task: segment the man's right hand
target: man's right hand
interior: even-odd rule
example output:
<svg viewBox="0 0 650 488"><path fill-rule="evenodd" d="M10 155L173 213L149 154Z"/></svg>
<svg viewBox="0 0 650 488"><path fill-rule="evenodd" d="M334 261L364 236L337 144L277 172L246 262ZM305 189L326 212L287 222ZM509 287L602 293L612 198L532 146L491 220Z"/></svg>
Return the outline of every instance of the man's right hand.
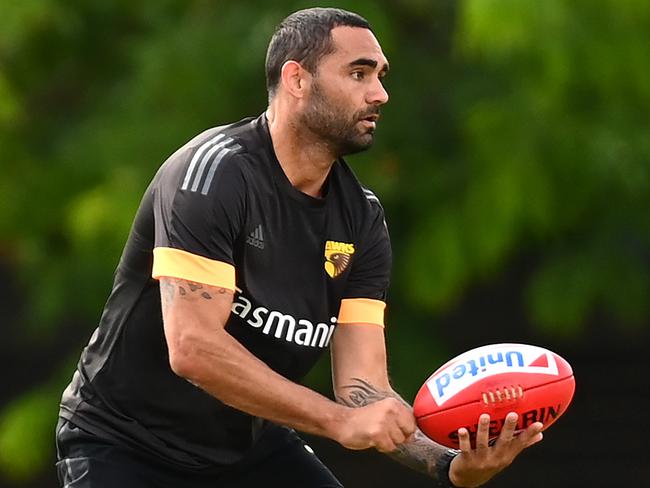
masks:
<svg viewBox="0 0 650 488"><path fill-rule="evenodd" d="M340 444L349 449L359 450L374 447L381 452L391 452L396 450L398 446L410 438L416 429L415 419L410 409L400 401L395 398L386 398L360 408L346 408L343 418L338 424L334 437Z"/></svg>

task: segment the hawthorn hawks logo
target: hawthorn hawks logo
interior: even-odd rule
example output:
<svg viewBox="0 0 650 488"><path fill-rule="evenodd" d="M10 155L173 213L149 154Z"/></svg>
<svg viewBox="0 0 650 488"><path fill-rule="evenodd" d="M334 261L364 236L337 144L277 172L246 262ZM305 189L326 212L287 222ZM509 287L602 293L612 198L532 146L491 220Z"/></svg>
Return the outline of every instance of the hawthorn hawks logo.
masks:
<svg viewBox="0 0 650 488"><path fill-rule="evenodd" d="M331 278L335 278L345 271L349 264L352 256L355 251L354 244L332 241L326 241L325 248L325 260L324 267L326 272Z"/></svg>

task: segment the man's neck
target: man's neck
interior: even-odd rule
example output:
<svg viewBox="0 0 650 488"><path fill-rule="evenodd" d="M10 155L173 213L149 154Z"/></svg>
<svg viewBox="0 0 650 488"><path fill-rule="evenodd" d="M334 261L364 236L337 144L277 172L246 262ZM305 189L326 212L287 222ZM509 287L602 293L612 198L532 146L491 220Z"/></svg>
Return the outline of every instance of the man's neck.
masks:
<svg viewBox="0 0 650 488"><path fill-rule="evenodd" d="M330 147L325 144L312 133L293 121L285 120L272 111L268 110L267 115L272 142L276 156L285 174L292 185L301 192L316 198L322 197L323 186L336 159Z"/></svg>

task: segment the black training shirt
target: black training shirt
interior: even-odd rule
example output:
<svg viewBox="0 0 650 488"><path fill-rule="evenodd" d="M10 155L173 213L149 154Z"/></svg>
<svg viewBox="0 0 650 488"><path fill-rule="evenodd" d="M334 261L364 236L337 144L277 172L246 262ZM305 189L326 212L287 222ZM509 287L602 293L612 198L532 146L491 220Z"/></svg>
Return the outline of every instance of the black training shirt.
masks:
<svg viewBox="0 0 650 488"><path fill-rule="evenodd" d="M63 394L60 415L97 435L148 452L168 462L196 468L231 464L241 459L270 424L227 406L172 372L164 337L158 277L169 276L236 290L226 330L277 373L299 382L327 347L338 324L364 322L383 326L384 303L391 265L390 245L382 210L376 195L363 188L342 158L333 165L322 199L313 198L292 187L274 154L265 115L205 131L174 153L161 167L143 197L116 273L114 284L97 329L84 350L70 385Z"/></svg>

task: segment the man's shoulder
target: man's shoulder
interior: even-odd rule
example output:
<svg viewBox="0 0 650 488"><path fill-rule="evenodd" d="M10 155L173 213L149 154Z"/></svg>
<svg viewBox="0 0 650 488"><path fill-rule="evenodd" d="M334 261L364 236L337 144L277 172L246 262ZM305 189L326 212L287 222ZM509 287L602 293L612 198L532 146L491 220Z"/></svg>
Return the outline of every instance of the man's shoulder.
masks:
<svg viewBox="0 0 650 488"><path fill-rule="evenodd" d="M246 152L250 151L254 144L254 128L253 126L255 119L250 118L246 118L230 124L213 127L205 130L195 136L178 149L168 160L177 161L179 160L184 161L203 158L212 158L221 154L230 154Z"/></svg>
<svg viewBox="0 0 650 488"><path fill-rule="evenodd" d="M232 123L210 128L200 133L189 141L176 152L187 153L193 154L210 151L217 152L221 149L231 148L231 152L235 152L239 154L254 154L267 149L268 141L263 137L265 129L263 115L258 117L248 117Z"/></svg>
<svg viewBox="0 0 650 488"><path fill-rule="evenodd" d="M238 174L243 171L242 161L251 161L257 158L240 157L247 155L258 156L265 151L259 151L264 142L260 135L259 120L254 118L246 118L237 122L207 129L194 137L182 146L167 159L159 171L158 180L164 180L166 184L170 183L182 190L207 194L215 178Z"/></svg>

